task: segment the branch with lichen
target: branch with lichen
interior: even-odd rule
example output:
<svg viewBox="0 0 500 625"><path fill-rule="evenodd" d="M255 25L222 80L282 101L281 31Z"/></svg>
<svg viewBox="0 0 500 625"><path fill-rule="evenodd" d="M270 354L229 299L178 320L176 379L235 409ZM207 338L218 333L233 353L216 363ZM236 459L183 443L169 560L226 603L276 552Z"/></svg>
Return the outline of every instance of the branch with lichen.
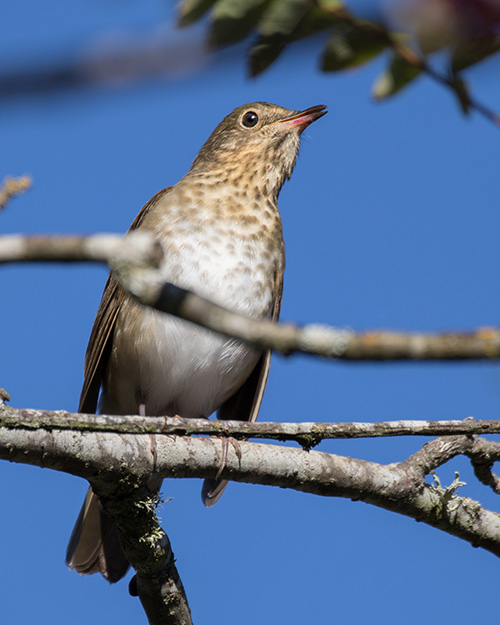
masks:
<svg viewBox="0 0 500 625"><path fill-rule="evenodd" d="M467 455L475 468L482 468L483 476L500 457L500 443L484 440L475 436L460 435L437 438L431 441L403 462L386 465L319 452L258 443L240 442L238 451L229 446L227 462L220 476L225 479L248 483L272 485L325 496L352 498L417 519L487 550L500 557L500 516L482 507L479 503L456 494L457 484L452 490L425 483L425 476L458 455ZM113 509L115 497L124 505L121 489L131 488L131 501L141 500L141 491L151 474L166 478L213 478L220 467L223 445L216 439L154 434L155 454L151 454L152 434L120 434L73 430L50 430L2 426L0 430L0 458L61 470L90 480L94 489L104 500L105 506L116 521L122 533L128 532L128 520L123 518L123 509ZM139 553L129 554L136 570L143 570ZM158 545L152 539L151 543L156 559ZM0 405L0 415L9 409ZM161 540L164 534L152 532Z"/></svg>
<svg viewBox="0 0 500 625"><path fill-rule="evenodd" d="M123 548L136 573L130 588L131 594L139 596L151 625L188 625L192 622L186 596L176 568L170 542L158 522L155 509L160 500L147 489L148 478L153 474L159 477L194 478L212 477L219 471L223 452L220 440L182 436L185 420L156 418L156 427L164 421L162 434L137 433L136 423L146 425L145 432L150 432L148 418L102 415L72 415L59 411L34 411L9 408L0 400L0 459L55 469L88 479L119 531ZM418 520L487 550L500 558L500 516L484 508L477 502L456 493L461 484L458 477L449 486L442 486L433 471L456 456L464 455L469 458L479 479L499 493L499 478L492 471L493 464L500 460L500 444L471 435L471 428L481 431L485 422L466 420L460 424L468 431L466 435L441 437L429 442L403 462L386 465L319 452L240 441L238 451L229 445L227 461L220 476L225 479L256 484L272 485L329 497L343 497L365 502ZM434 474L434 485L425 484L425 476ZM359 431L366 430L369 424L343 424L357 426ZM487 431L498 431L499 422L492 422L496 426ZM275 424L276 432L281 437L280 424ZM118 437L108 425L121 433ZM270 424L245 424L254 427ZM379 424L388 431L388 424ZM231 433L231 422L226 433ZM196 432L197 420L193 420Z"/></svg>
<svg viewBox="0 0 500 625"><path fill-rule="evenodd" d="M470 417L463 420L431 421L415 420L406 420L379 422L333 422L329 423L319 422L306 423L225 421L164 416L112 415L71 413L63 410L55 411L28 409L18 409L0 405L0 427L16 429L106 432L118 434L156 434L186 436L196 436L203 435L234 438L238 440L261 439L296 442L308 451L324 440L333 439L373 438L403 436L434 436L500 434L500 420L476 420Z"/></svg>
<svg viewBox="0 0 500 625"><path fill-rule="evenodd" d="M381 331L356 332L331 326L312 324L301 327L290 324L276 324L267 320L255 320L228 310L191 292L164 281L158 268L163 260L161 245L148 232L131 232L125 238L113 235L73 236L25 236L17 235L0 237L0 264L32 262L96 262L108 264L122 287L143 304L265 349L272 349L284 355L299 352L348 361L375 360L498 360L500 356L500 328L481 328L468 332L424 333Z"/></svg>
<svg viewBox="0 0 500 625"><path fill-rule="evenodd" d="M324 438L408 434L456 434L430 442L403 463L384 465L322 453L240 441L241 459L230 445L228 459L220 477L225 479L291 488L324 496L350 497L420 520L500 556L500 517L472 500L457 495L458 479L449 487L425 484L425 476L459 453L469 457L479 480L500 493L500 479L492 471L493 463L500 460L500 444L479 439L473 434L499 432L499 422L465 420L439 423L393 422L378 424L274 424L224 423L156 417L121 417L12 409L3 404L9 394L0 390L0 458L57 469L88 479L120 533L125 553L137 573L130 592L139 596L151 624L190 625L191 617L168 538L159 525L155 511L157 500L147 489L147 480L152 473L162 477L214 477L221 465L222 446L220 441L190 437L201 432L238 438L259 437L295 440L308 450ZM287 354L297 351L343 359L434 358L500 358L500 333L495 329L484 329L468 334L427 335L379 332L359 333L329 327L280 325L245 318L164 281L158 269L164 260L162 248L149 233L135 232L124 238L110 235L83 237L0 237L0 263L25 262L107 262L124 289L145 304L212 329Z"/></svg>
<svg viewBox="0 0 500 625"><path fill-rule="evenodd" d="M89 479L94 492L98 496L105 511L118 529L123 550L136 573L129 585L130 595L139 597L150 625L192 625L192 620L187 597L175 563L175 558L169 538L159 524L156 510L161 501L159 495L150 491L143 476L139 478L131 477L128 471L112 472L112 480L106 471L102 471L97 479Z"/></svg>

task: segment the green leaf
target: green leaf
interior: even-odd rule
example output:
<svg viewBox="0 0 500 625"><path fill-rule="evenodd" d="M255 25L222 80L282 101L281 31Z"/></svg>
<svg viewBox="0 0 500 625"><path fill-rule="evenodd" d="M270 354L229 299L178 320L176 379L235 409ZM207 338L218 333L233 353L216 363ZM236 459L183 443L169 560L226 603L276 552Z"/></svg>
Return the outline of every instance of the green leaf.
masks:
<svg viewBox="0 0 500 625"><path fill-rule="evenodd" d="M322 69L325 71L334 71L346 68L354 57L354 53L344 33L340 32L335 32L330 37L325 47L322 62Z"/></svg>
<svg viewBox="0 0 500 625"><path fill-rule="evenodd" d="M336 0L325 0L311 7L299 22L292 35L294 41L308 37L333 27L341 27L344 22L342 16L345 9L344 5ZM327 8L327 5L331 5L331 8Z"/></svg>
<svg viewBox="0 0 500 625"><path fill-rule="evenodd" d="M453 73L458 72L468 67L477 63L494 54L500 50L500 37L496 34L491 33L471 40L458 42L454 47L451 58L451 68Z"/></svg>
<svg viewBox="0 0 500 625"><path fill-rule="evenodd" d="M212 15L212 26L210 36L210 45L215 46L222 46L237 42L245 38L253 27L256 25L262 13L270 3L270 0L219 0L215 6Z"/></svg>
<svg viewBox="0 0 500 625"><path fill-rule="evenodd" d="M301 20L307 12L311 4L310 0L274 0L269 6L262 16L260 20L257 28L262 38L273 37L280 35L283 37L290 36Z"/></svg>
<svg viewBox="0 0 500 625"><path fill-rule="evenodd" d="M323 11L332 13L337 12L346 11L345 4L339 0L316 0L315 4L319 9Z"/></svg>
<svg viewBox="0 0 500 625"><path fill-rule="evenodd" d="M312 6L310 0L274 0L263 14L258 25L259 37L249 54L251 76L255 76L267 69L278 57L290 42L316 33L337 23L339 18L331 15L331 11L343 9L342 3L337 0L319 0L316 5L324 5L323 8Z"/></svg>
<svg viewBox="0 0 500 625"><path fill-rule="evenodd" d="M277 37L261 38L252 48L249 54L250 76L257 76L271 65L281 53L287 45L287 41L282 36L275 36Z"/></svg>
<svg viewBox="0 0 500 625"><path fill-rule="evenodd" d="M393 95L398 92L416 78L421 72L423 68L411 63L398 54L395 54L392 59L389 68L378 77L372 89L372 94L375 99L381 100Z"/></svg>
<svg viewBox="0 0 500 625"><path fill-rule="evenodd" d="M217 0L182 0L179 9L179 25L182 27L189 25L200 19L210 8Z"/></svg>
<svg viewBox="0 0 500 625"><path fill-rule="evenodd" d="M252 48L249 54L251 75L255 76L267 69L278 57L290 42L309 37L333 26L341 27L342 22L340 15L345 16L345 6L338 0L318 0L313 4L299 0L276 0L263 15L258 26L260 37Z"/></svg>
<svg viewBox="0 0 500 625"><path fill-rule="evenodd" d="M365 22L359 22L360 25L343 32L342 29L337 29L330 37L325 47L322 62L322 69L325 71L337 71L363 64L370 60L382 52L389 44L389 40L386 34L383 30L376 28L368 28L364 26Z"/></svg>

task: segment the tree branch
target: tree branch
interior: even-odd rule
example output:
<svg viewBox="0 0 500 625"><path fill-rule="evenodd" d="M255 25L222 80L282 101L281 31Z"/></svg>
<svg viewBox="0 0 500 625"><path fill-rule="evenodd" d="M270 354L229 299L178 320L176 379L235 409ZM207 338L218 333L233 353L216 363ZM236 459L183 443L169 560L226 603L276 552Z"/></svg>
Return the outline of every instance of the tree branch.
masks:
<svg viewBox="0 0 500 625"><path fill-rule="evenodd" d="M158 269L162 256L161 247L148 232L132 232L123 239L114 235L74 236L49 236L25 237L16 235L0 237L0 264L27 262L106 262L113 270L122 287L145 305L180 317L226 335L237 338L265 349L272 349L286 355L298 352L351 361L366 360L464 360L477 359L498 360L500 356L500 330L496 328L480 328L473 331L435 334L376 331L360 333L324 325L311 324L301 327L290 324L275 324L266 320L255 320L232 312L173 284L164 282Z"/></svg>
<svg viewBox="0 0 500 625"><path fill-rule="evenodd" d="M363 501L419 520L485 549L500 557L500 517L469 498L455 496L456 484L447 489L425 484L425 476L439 466L459 454L467 455L474 462L495 461L500 459L500 444L467 436L455 436L433 440L404 462L386 465L324 453L255 443L240 442L241 458L230 445L226 465L222 472L222 478L241 482L272 485L325 496L344 497ZM125 515L123 506L128 506L122 495L124 486L132 484L134 492L132 507L144 496L141 490L150 476L186 478L214 477L220 466L223 445L218 440L159 435L154 436L155 454L152 454L152 435L120 434L54 430L15 429L0 427L0 458L61 470L89 479L98 494L104 498L106 508L117 522L124 537L124 544L141 545L131 555L132 565L139 571L152 571L143 559L142 543L150 539L138 540L134 529L128 538L130 513ZM163 534L157 533L158 541L151 541L155 564L164 557ZM147 537L161 529L149 519ZM119 507L113 508L115 499L119 500Z"/></svg>
<svg viewBox="0 0 500 625"><path fill-rule="evenodd" d="M136 434L159 434L184 436L205 435L220 437L231 437L240 440L254 438L296 442L306 449L311 449L323 440L332 439L388 437L399 436L426 436L494 434L500 434L500 420L475 420L470 417L463 420L429 421L404 420L373 423L348 422L322 423L245 422L239 421L219 421L203 419L187 419L179 417L151 417L84 414L71 412L10 408L0 402L0 427L15 429L48 430L63 430ZM483 458L483 464L490 460Z"/></svg>
<svg viewBox="0 0 500 625"><path fill-rule="evenodd" d="M15 196L24 192L31 187L32 181L30 177L26 175L18 178L5 177L1 186L0 187L0 212L4 209L9 200Z"/></svg>
<svg viewBox="0 0 500 625"><path fill-rule="evenodd" d="M364 33L367 40L375 35L384 40L386 45L393 50L395 54L418 71L424 73L431 79L440 85L448 89L457 97L464 112L474 110L500 129L500 115L470 95L464 83L456 73L449 72L449 75L441 73L431 65L426 56L420 53L416 52L415 48L406 41L402 40L401 33L395 33L386 24L374 21L362 20L357 17L340 4L336 7L333 3L332 7L324 7L324 11L337 19L339 23L343 23L348 27ZM375 92L374 97L379 99Z"/></svg>
<svg viewBox="0 0 500 625"><path fill-rule="evenodd" d="M175 564L175 558L169 538L160 525L155 511L161 500L157 494L151 492L144 481L131 479L125 474L111 478L103 478L101 473L98 479L91 479L92 489L99 497L104 509L118 529L123 550L136 573L129 586L130 594L139 597L144 609L150 625L192 625L191 615L187 598L183 585Z"/></svg>

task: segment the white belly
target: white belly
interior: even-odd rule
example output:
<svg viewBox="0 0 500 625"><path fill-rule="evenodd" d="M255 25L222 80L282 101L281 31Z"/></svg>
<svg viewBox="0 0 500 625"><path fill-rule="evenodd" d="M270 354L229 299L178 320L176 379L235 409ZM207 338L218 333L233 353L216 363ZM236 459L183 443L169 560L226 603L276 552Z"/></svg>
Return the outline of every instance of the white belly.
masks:
<svg viewBox="0 0 500 625"><path fill-rule="evenodd" d="M147 414L180 415L186 417L207 417L213 412L239 388L251 372L259 357L259 353L239 342L222 337L187 322L165 315L148 313L143 322L148 326L148 335L154 328L154 341L148 341L137 351L139 368L139 389L135 389L134 403L145 403Z"/></svg>
<svg viewBox="0 0 500 625"><path fill-rule="evenodd" d="M127 299L117 320L109 369L101 403L102 412L138 414L140 403L145 405L146 415L179 415L185 417L207 417L223 404L245 381L257 363L260 353L240 342L223 337L175 317L143 308ZM207 233L199 240L187 230L176 233L175 244L166 245L166 259L163 271L165 279L236 311L258 318L271 316L274 302L274 272L265 269L269 266L269 253L263 241L230 241L230 247L220 246L209 249L204 243Z"/></svg>

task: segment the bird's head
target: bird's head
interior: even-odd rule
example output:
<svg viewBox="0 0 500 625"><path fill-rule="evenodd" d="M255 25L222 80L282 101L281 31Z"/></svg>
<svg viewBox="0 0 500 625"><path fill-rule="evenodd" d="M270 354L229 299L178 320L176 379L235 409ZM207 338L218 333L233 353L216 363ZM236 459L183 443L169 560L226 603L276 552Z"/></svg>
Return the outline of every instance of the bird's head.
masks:
<svg viewBox="0 0 500 625"><path fill-rule="evenodd" d="M294 111L269 103L257 102L238 107L221 121L202 147L191 168L191 173L223 176L225 182L243 177L254 179L259 186L265 185L268 191L277 195L283 184L291 175L298 154L301 134L307 126L326 114L326 105L317 105L302 111Z"/></svg>

